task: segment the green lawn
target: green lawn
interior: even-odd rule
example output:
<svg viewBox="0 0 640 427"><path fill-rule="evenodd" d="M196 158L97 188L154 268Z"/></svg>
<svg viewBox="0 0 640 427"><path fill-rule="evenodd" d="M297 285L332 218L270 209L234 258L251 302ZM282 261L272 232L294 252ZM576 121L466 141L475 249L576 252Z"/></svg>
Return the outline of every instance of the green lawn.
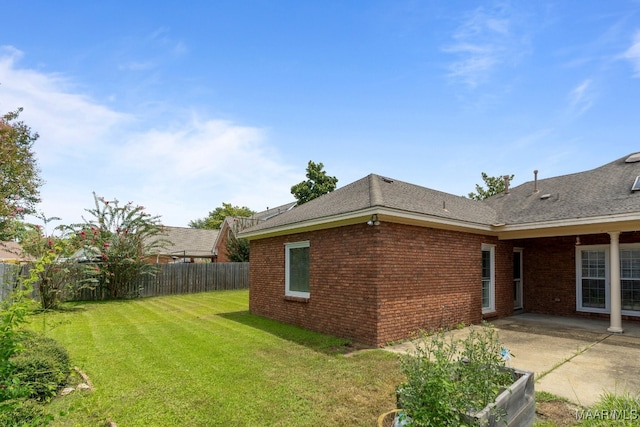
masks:
<svg viewBox="0 0 640 427"><path fill-rule="evenodd" d="M348 342L248 314L248 291L222 291L216 292L101 303L83 303L71 305L67 311L34 316L31 328L42 330L66 346L75 365L88 375L96 389L92 392L79 392L54 400L48 407L56 416L55 426L87 426L104 425L109 419L121 426L372 426L379 414L395 406L394 388L402 380L397 356L378 350L345 354Z"/></svg>

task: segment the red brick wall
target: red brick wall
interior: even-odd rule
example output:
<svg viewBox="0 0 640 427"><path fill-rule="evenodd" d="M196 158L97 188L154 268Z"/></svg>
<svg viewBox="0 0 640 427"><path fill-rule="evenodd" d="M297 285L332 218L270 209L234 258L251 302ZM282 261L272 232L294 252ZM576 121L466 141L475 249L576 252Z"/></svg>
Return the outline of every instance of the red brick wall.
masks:
<svg viewBox="0 0 640 427"><path fill-rule="evenodd" d="M525 311L546 314L557 314L566 315L575 313L576 296L575 253L575 236L568 237L529 239L516 243L516 246L523 246L523 302Z"/></svg>
<svg viewBox="0 0 640 427"><path fill-rule="evenodd" d="M226 262L230 262L228 256L226 247L228 240L228 235L230 230L226 221L224 221L221 228L220 232L218 236L217 245L215 249L217 249L217 257L215 258L215 262L219 262L223 263Z"/></svg>
<svg viewBox="0 0 640 427"><path fill-rule="evenodd" d="M322 332L350 338L374 346L410 337L421 329L431 329L461 323L477 323L482 319L481 306L481 244L486 243L496 244L496 316L510 315L513 311L511 243L477 235L383 222L375 227L362 224L274 238L251 241L251 271L250 310L254 313ZM285 276L285 243L310 240L310 297L307 302L291 301L284 298Z"/></svg>
<svg viewBox="0 0 640 427"><path fill-rule="evenodd" d="M406 338L419 331L455 325L462 322L466 324L477 323L482 320L481 295L481 243L496 244L496 311L492 316L504 316L513 312L512 278L511 243L497 242L497 239L470 234L427 228L390 224L381 224L386 226L378 230L385 255L380 267L379 293L380 315L378 344Z"/></svg>
<svg viewBox="0 0 640 427"><path fill-rule="evenodd" d="M250 249L251 256L250 269L250 309L252 313L311 329L368 343L375 342L377 317L375 296L377 251L371 249L374 235L371 228L364 224L360 226L352 226L252 241ZM285 300L285 243L310 240L310 299L306 302Z"/></svg>

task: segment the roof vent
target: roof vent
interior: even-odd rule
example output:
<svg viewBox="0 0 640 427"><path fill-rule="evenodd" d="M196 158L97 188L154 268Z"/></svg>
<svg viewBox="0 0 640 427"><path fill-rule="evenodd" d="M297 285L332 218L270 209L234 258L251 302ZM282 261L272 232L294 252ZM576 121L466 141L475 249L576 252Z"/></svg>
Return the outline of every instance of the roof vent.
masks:
<svg viewBox="0 0 640 427"><path fill-rule="evenodd" d="M635 153L626 158L625 162L628 163L632 163L639 162L640 160L640 153Z"/></svg>
<svg viewBox="0 0 640 427"><path fill-rule="evenodd" d="M540 196L540 199L543 200L549 199L551 196L551 194L547 193L548 194L544 194Z"/></svg>
<svg viewBox="0 0 640 427"><path fill-rule="evenodd" d="M640 189L640 176L637 176L631 189L632 192L639 191Z"/></svg>
<svg viewBox="0 0 640 427"><path fill-rule="evenodd" d="M386 177L379 177L381 178L383 182L388 183L392 183L395 182L391 179Z"/></svg>

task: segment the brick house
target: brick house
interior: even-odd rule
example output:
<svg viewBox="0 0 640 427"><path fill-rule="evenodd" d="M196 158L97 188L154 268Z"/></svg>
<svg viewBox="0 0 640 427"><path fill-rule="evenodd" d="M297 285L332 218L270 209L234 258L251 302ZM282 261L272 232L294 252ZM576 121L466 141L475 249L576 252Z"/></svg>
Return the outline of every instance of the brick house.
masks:
<svg viewBox="0 0 640 427"><path fill-rule="evenodd" d="M229 256L227 252L227 245L230 240L238 236L241 231L262 222L267 221L291 209L296 205L295 201L290 203L256 213L250 217L226 217L222 223L214 245L217 256L216 262L230 262Z"/></svg>
<svg viewBox="0 0 640 427"><path fill-rule="evenodd" d="M564 176L531 181L480 202L373 174L241 232L239 236L251 240L250 283L250 312L325 333L346 337L375 347L410 337L418 331L512 315L516 311L579 316L597 316L610 318L609 332L623 332L622 321L640 319L640 154L628 156L592 170Z"/></svg>

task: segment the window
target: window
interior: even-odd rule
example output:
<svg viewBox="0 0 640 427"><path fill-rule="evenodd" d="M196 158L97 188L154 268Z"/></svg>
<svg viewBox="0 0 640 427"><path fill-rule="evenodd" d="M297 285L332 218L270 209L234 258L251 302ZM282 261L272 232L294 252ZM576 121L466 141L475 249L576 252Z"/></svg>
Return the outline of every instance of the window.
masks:
<svg viewBox="0 0 640 427"><path fill-rule="evenodd" d="M581 246L576 248L577 298L577 311L606 313L610 313L610 269L609 246ZM636 316L640 315L640 245L622 244L620 250L621 305L623 314Z"/></svg>
<svg viewBox="0 0 640 427"><path fill-rule="evenodd" d="M309 252L309 241L290 243L285 245L285 295L306 298L310 297L309 282L310 261Z"/></svg>
<svg viewBox="0 0 640 427"><path fill-rule="evenodd" d="M620 249L620 256L621 268L620 273L621 278L622 310L640 311L640 248L634 248L632 249Z"/></svg>
<svg viewBox="0 0 640 427"><path fill-rule="evenodd" d="M495 245L482 244L482 310L483 314L495 311L495 301L494 297L495 293Z"/></svg>
<svg viewBox="0 0 640 427"><path fill-rule="evenodd" d="M593 250L586 250L582 251L581 264L581 290L582 298L581 300L583 308L607 309L606 298L606 270L605 253L604 249L595 249Z"/></svg>

